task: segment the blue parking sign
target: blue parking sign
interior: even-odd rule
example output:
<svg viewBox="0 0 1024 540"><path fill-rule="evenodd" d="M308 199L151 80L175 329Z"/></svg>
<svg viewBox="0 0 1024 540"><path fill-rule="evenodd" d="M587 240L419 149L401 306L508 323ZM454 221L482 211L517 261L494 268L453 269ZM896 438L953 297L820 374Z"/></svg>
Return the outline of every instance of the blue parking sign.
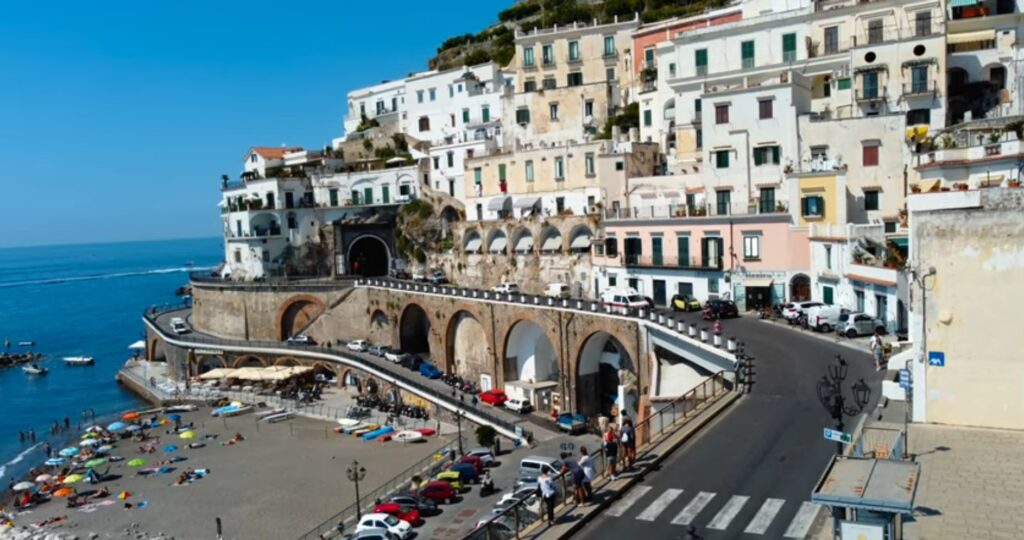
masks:
<svg viewBox="0 0 1024 540"><path fill-rule="evenodd" d="M929 351L928 356L928 365L934 367L944 367L945 363L945 357L944 352L938 351Z"/></svg>

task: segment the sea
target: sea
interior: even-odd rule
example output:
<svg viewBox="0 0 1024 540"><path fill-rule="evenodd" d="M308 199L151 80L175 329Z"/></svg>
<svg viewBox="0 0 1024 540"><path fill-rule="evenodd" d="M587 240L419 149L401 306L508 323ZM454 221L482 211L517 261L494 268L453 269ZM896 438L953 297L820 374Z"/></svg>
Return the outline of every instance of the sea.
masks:
<svg viewBox="0 0 1024 540"><path fill-rule="evenodd" d="M39 363L50 370L46 376L28 375L19 366L0 369L0 487L46 459L41 445L48 440L57 450L79 434L74 429L83 423L111 421L125 411L144 404L115 381L116 372L133 353L128 346L144 337L142 311L149 306L181 303L175 291L188 282L188 272L214 268L223 259L222 238L140 242L26 247L0 249L0 351L9 339L11 352L35 351L45 356ZM69 367L60 360L66 356L93 356L96 363L90 367ZM51 436L53 421L63 424L65 417L73 428ZM33 430L36 435L36 443L19 441L19 433ZM36 343L30 347L17 344L29 341Z"/></svg>

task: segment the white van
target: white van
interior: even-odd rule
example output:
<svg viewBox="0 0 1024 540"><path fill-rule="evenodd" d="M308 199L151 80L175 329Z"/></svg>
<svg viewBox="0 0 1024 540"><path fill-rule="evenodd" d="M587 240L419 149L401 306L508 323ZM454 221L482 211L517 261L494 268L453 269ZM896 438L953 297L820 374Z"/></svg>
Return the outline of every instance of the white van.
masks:
<svg viewBox="0 0 1024 540"><path fill-rule="evenodd" d="M613 288L602 291L601 301L607 305L612 306L613 310L624 313L632 309L638 309L650 307L646 301L635 289L629 288Z"/></svg>
<svg viewBox="0 0 1024 540"><path fill-rule="evenodd" d="M820 305L807 308L805 311L808 327L817 331L828 333L838 326L840 314L848 311L836 305Z"/></svg>
<svg viewBox="0 0 1024 540"><path fill-rule="evenodd" d="M492 288L493 292L505 294L515 293L519 293L519 286L515 283L507 282L503 282L498 285Z"/></svg>
<svg viewBox="0 0 1024 540"><path fill-rule="evenodd" d="M548 283L545 292L546 296L557 298L569 298L571 295L569 286L561 283Z"/></svg>
<svg viewBox="0 0 1024 540"><path fill-rule="evenodd" d="M172 331L179 335L187 333L189 331L187 326L182 318L176 317L171 319L170 324Z"/></svg>

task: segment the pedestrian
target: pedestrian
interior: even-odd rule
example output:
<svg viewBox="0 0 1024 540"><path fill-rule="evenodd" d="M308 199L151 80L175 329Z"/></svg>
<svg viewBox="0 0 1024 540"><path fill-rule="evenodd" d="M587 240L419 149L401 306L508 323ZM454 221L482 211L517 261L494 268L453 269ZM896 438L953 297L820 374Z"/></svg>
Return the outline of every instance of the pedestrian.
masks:
<svg viewBox="0 0 1024 540"><path fill-rule="evenodd" d="M583 471L579 464L570 452L563 452L559 455L563 463L561 473L571 480L573 485L575 503L579 505L583 503L584 499L584 491L583 487L584 475Z"/></svg>
<svg viewBox="0 0 1024 540"><path fill-rule="evenodd" d="M554 509L556 498L556 491L552 480L546 470L541 472L538 478L538 486L543 500L547 519L549 526L554 524Z"/></svg>
<svg viewBox="0 0 1024 540"><path fill-rule="evenodd" d="M44 444L44 451L48 460L52 455L52 449L51 445L47 442L45 443Z"/></svg>
<svg viewBox="0 0 1024 540"><path fill-rule="evenodd" d="M722 327L721 320L716 320L713 326L713 330L715 335L721 335L722 331Z"/></svg>
<svg viewBox="0 0 1024 540"><path fill-rule="evenodd" d="M18 435L19 437L19 442L24 443L26 437L24 432L20 430Z"/></svg>
<svg viewBox="0 0 1024 540"><path fill-rule="evenodd" d="M36 437L34 430L35 429L30 429L29 432L29 436L30 442L35 443Z"/></svg>
<svg viewBox="0 0 1024 540"><path fill-rule="evenodd" d="M473 395L471 401L472 406L476 407L478 403L478 399L476 395Z"/></svg>
<svg viewBox="0 0 1024 540"><path fill-rule="evenodd" d="M616 480L616 465L618 457L618 438L613 424L608 424L603 441L605 453L607 460L606 474L612 481Z"/></svg>
<svg viewBox="0 0 1024 540"><path fill-rule="evenodd" d="M875 362L876 371L880 371L882 368L882 362L883 352L882 339L880 334L876 329L869 342L869 347Z"/></svg>
<svg viewBox="0 0 1024 540"><path fill-rule="evenodd" d="M580 452L581 456L579 460L579 464L584 474L583 484L584 496L584 502L591 503L593 494L592 483L596 475L596 471L594 467L593 461L586 447L581 445Z"/></svg>
<svg viewBox="0 0 1024 540"><path fill-rule="evenodd" d="M623 456L626 468L632 468L636 458L636 437L634 428L631 419L626 418L620 431L620 440L622 444Z"/></svg>

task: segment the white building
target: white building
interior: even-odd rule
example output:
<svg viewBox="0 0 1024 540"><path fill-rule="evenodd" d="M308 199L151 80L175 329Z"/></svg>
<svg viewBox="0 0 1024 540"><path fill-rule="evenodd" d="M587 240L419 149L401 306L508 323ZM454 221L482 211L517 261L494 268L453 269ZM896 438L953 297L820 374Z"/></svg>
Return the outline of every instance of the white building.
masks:
<svg viewBox="0 0 1024 540"><path fill-rule="evenodd" d="M393 81L385 81L377 85L359 89L349 92L347 99L347 112L344 122L344 130L347 135L356 131L364 116L369 120L376 120L382 124L394 124L401 121L405 110L405 79Z"/></svg>
<svg viewBox="0 0 1024 540"><path fill-rule="evenodd" d="M356 206L399 204L418 198L420 194L420 178L424 174L423 166L417 164L404 166L372 170L344 172L312 176L311 183L317 208L334 208Z"/></svg>
<svg viewBox="0 0 1024 540"><path fill-rule="evenodd" d="M512 84L496 63L490 62L476 66L453 69L441 72L431 71L415 74L405 80L406 106L403 117L404 132L419 140L433 145L469 141L474 133L484 134L490 126L500 137L500 124L502 116L502 99L507 84Z"/></svg>

